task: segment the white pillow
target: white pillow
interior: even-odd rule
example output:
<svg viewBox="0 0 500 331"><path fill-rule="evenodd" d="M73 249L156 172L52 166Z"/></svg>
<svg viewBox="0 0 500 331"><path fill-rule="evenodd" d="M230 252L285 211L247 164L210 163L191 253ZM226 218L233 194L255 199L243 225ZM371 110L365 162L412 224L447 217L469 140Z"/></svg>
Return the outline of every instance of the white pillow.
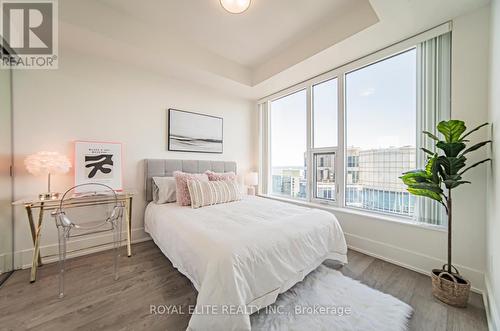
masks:
<svg viewBox="0 0 500 331"><path fill-rule="evenodd" d="M153 177L153 201L157 204L161 204L168 203L176 201L176 181L174 177Z"/></svg>
<svg viewBox="0 0 500 331"><path fill-rule="evenodd" d="M239 200L242 198L239 186L236 181L209 181L205 182L191 178L187 183L191 200L191 204L192 208L198 208L211 205Z"/></svg>

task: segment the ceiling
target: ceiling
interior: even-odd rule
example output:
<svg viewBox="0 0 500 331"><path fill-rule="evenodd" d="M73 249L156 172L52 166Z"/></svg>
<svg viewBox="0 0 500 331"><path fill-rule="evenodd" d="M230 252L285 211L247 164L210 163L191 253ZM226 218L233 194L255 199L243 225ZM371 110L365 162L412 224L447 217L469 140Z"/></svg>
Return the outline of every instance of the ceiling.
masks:
<svg viewBox="0 0 500 331"><path fill-rule="evenodd" d="M362 6L369 7L369 2L365 0L313 0L314 6L310 1L298 0L253 0L248 11L240 15L230 15L220 5L218 0L209 0L205 1L195 0L150 0L139 6L137 0L101 0L104 4L125 14L135 20L140 20L157 28L158 33L163 34L175 33L182 36L188 42L194 43L202 48L249 68L255 68L265 63L280 50L285 49L299 42L335 19L338 15L342 15L355 10L361 11ZM358 15L357 20L361 27L375 23L378 19L372 10L370 16ZM323 48L331 46L327 40L323 40ZM357 32L355 27L352 32Z"/></svg>
<svg viewBox="0 0 500 331"><path fill-rule="evenodd" d="M465 12L486 4L487 0L253 0L248 11L237 15L227 13L220 5L218 0L149 0L140 2L136 0L65 0L59 2L61 45L153 71L159 74L194 81L240 96L255 99L310 77L377 49L441 23Z"/></svg>

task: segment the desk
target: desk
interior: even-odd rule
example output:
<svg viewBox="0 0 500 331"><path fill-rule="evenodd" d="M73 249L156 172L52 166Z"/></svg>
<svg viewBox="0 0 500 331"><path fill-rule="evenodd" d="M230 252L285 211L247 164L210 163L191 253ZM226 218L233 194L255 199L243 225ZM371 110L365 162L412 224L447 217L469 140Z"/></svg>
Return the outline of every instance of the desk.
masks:
<svg viewBox="0 0 500 331"><path fill-rule="evenodd" d="M59 196L57 199L41 200L37 198L29 199L23 199L13 202L13 206L23 205L27 213L32 238L34 247L31 271L30 282L35 282L36 278L37 268L42 265L42 259L40 255L40 235L45 211L52 211L58 209L61 201ZM87 196L76 197L65 199L64 206L65 209L77 207L104 205L114 203L115 201L113 196L100 196L85 195ZM125 208L125 215L127 235L127 254L129 258L132 254L131 249L131 226L132 204L133 192L117 192L118 201L124 204ZM33 209L39 209L37 223L34 222Z"/></svg>

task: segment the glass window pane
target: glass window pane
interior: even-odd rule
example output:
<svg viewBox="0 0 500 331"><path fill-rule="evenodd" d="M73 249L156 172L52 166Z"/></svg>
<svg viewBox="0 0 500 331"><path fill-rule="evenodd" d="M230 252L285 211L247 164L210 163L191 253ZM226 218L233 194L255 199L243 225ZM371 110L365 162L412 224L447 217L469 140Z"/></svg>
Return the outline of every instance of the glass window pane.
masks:
<svg viewBox="0 0 500 331"><path fill-rule="evenodd" d="M397 214L412 216L414 209L414 199L409 199L405 187L399 177L404 172L415 168L416 138L416 51L413 49L406 52L357 70L346 75L346 193L346 205Z"/></svg>
<svg viewBox="0 0 500 331"><path fill-rule="evenodd" d="M271 108L270 113L271 119L270 123L271 151L271 193L293 198L306 198L306 189L307 185L305 164L306 148L306 127L307 123L306 92L307 91L303 90L271 102Z"/></svg>
<svg viewBox="0 0 500 331"><path fill-rule="evenodd" d="M338 144L338 124L337 119L338 109L337 80L336 78L313 86L313 102L314 140L313 140L315 148L328 147L336 147Z"/></svg>
<svg viewBox="0 0 500 331"><path fill-rule="evenodd" d="M336 199L336 194L335 161L335 153L319 153L314 155L314 168L315 188L314 197L320 199L325 199L333 201L337 200Z"/></svg>

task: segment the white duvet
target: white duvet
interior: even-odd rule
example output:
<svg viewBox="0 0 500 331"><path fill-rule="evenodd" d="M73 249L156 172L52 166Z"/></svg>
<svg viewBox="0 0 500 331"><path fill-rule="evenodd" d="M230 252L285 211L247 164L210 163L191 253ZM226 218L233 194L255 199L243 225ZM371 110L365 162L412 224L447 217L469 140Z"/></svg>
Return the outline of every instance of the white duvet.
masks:
<svg viewBox="0 0 500 331"><path fill-rule="evenodd" d="M286 291L327 259L331 259L346 263L347 248L343 232L335 216L328 212L257 197L245 197L240 201L195 209L180 206L175 203L159 205L151 203L147 207L145 217L145 228L155 242L176 268L190 279L198 291L196 309L189 322L188 330L251 330L249 314L274 302L278 294Z"/></svg>

